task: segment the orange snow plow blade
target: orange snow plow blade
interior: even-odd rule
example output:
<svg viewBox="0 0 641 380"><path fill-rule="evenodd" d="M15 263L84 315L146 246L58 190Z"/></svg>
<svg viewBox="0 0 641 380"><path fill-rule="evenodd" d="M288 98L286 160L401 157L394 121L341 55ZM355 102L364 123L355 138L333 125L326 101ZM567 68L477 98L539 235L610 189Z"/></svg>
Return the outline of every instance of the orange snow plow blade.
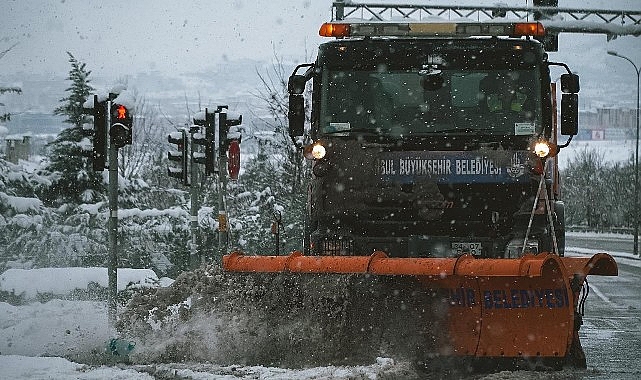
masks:
<svg viewBox="0 0 641 380"><path fill-rule="evenodd" d="M381 276L393 279L397 276L415 279L418 287L415 291L430 294L446 306L441 316L445 332L435 339L437 355L485 358L543 358L564 359L583 355L577 333L580 322L576 315L581 289L586 275L617 275L617 265L610 255L600 253L588 258L561 257L551 254L526 255L517 259L477 259L470 255L464 255L457 258L389 258L384 252L377 252L369 256L304 256L299 251L286 256L250 256L235 252L223 257L223 270L233 272L278 272L302 274L357 274Z"/></svg>

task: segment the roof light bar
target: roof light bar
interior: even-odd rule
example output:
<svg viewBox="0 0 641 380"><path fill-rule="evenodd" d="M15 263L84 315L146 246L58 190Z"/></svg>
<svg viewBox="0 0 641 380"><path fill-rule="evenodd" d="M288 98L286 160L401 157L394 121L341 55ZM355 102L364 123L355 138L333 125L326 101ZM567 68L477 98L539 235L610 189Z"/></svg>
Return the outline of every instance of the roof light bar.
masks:
<svg viewBox="0 0 641 380"><path fill-rule="evenodd" d="M514 24L514 35L519 36L536 36L541 37L546 34L545 29L541 23L535 22L531 22L529 23L518 23Z"/></svg>
<svg viewBox="0 0 641 380"><path fill-rule="evenodd" d="M530 36L545 36L545 30L542 24L537 22L511 23L478 23L474 22L454 23L417 22L403 23L378 22L373 23L324 23L321 27L319 32L320 36L342 38L346 37L401 36L413 37L428 36L511 36L515 37Z"/></svg>
<svg viewBox="0 0 641 380"><path fill-rule="evenodd" d="M337 37L335 38L344 37L350 37L350 24L340 23L324 23L321 27L319 31L319 35L325 37Z"/></svg>

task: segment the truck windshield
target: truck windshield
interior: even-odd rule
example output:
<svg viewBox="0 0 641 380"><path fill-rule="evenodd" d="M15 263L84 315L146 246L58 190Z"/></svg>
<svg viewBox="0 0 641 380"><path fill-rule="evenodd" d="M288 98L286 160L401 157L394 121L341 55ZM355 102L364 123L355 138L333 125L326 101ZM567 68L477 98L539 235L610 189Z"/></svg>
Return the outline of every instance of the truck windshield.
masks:
<svg viewBox="0 0 641 380"><path fill-rule="evenodd" d="M535 69L519 70L428 70L424 69L387 71L383 70L369 71L327 70L322 73L320 128L321 134L348 135L354 133L366 133L396 137L405 136L481 134L509 136L514 135L532 135L541 129L541 96L539 72Z"/></svg>

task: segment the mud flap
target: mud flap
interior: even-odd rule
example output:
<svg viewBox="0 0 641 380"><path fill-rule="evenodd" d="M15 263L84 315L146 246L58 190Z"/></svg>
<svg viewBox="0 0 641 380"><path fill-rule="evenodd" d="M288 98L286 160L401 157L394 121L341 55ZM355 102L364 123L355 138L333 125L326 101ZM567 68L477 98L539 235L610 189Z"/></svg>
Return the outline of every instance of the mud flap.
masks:
<svg viewBox="0 0 641 380"><path fill-rule="evenodd" d="M573 338L565 364L574 367L583 369L587 368L587 360L580 341L578 331L578 325L574 333Z"/></svg>
<svg viewBox="0 0 641 380"><path fill-rule="evenodd" d="M458 358L487 359L491 361L550 361L585 366L585 360L578 336L579 320L575 319L581 285L588 274L616 275L616 264L610 255L599 254L589 258L561 258L552 254L526 255L518 259L477 259L468 254L457 258L389 258L381 251L369 256L304 256L299 251L287 256L247 256L237 252L223 257L223 270L234 272L281 272L298 276L308 274L357 274L359 290L353 299L361 302L360 306L354 305L349 329L383 337L391 351L405 350L418 361L433 358Z"/></svg>

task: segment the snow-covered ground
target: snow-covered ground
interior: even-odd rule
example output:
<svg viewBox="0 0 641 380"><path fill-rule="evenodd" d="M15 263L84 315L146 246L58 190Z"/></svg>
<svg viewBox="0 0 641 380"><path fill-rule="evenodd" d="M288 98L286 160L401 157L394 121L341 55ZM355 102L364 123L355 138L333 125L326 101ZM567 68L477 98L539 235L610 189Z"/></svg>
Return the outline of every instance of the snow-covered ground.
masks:
<svg viewBox="0 0 641 380"><path fill-rule="evenodd" d="M67 379L124 379L140 380L155 379L152 376L129 369L124 369L109 367L91 368L85 365L74 363L60 357L33 357L9 355L2 355L0 358L0 366L3 370L0 374L0 379L30 379L34 380Z"/></svg>
<svg viewBox="0 0 641 380"><path fill-rule="evenodd" d="M53 300L45 303L33 303L21 306L14 306L0 302L0 379L153 379L160 374L175 376L166 378L215 379L374 379L383 374L400 378L410 370L407 363L395 363L392 359L380 358L371 365L343 367L330 366L304 369L289 369L254 366L221 366L212 364L190 363L167 365L158 364L154 365L114 366L78 364L63 357L76 357L83 362L106 351L108 341L115 336L107 324L107 310L104 302Z"/></svg>
<svg viewBox="0 0 641 380"><path fill-rule="evenodd" d="M392 359L380 358L374 364L367 366L337 367L332 366L303 369L298 370L256 366L247 367L237 366L220 366L209 364L188 363L184 364L165 365L111 366L92 366L75 363L59 357L39 357L11 356L0 356L1 379L27 380L46 379L83 379L102 380L124 379L142 380L162 378L173 379L206 379L227 380L250 379L276 380L331 379L374 379L383 377L391 379L397 379L408 378L407 374L412 371L405 364L397 364Z"/></svg>
<svg viewBox="0 0 641 380"><path fill-rule="evenodd" d="M635 149L635 140L612 140L590 141L573 140L568 147L562 149L558 155L560 168L563 169L581 152L585 150L595 150L598 154L602 155L604 163L611 164L618 162L624 163L630 159L634 153ZM564 137L562 137L560 143L565 142Z"/></svg>
<svg viewBox="0 0 641 380"><path fill-rule="evenodd" d="M380 358L369 365L345 367L332 366L303 369L289 369L254 366L225 366L198 363L166 365L145 365L117 366L95 365L105 357L110 358L107 352L108 342L118 334L108 325L106 302L101 301L53 299L46 302L33 302L16 306L0 301L0 380L19 379L153 379L161 375L165 378L220 379L307 379L331 378L335 379L376 378L381 374L403 379L410 370L408 363L396 363L390 358ZM76 290L86 288L91 283L107 286L106 268L44 268L31 270L10 269L0 275L0 290L24 295L29 301L39 294L63 295ZM120 269L119 290L124 289L127 284L132 283L136 286L163 286L172 283L166 279L158 280L153 272L148 270L126 270ZM91 365L78 363L95 363Z"/></svg>
<svg viewBox="0 0 641 380"><path fill-rule="evenodd" d="M225 379L389 379L416 378L416 373L408 362L397 362L389 358L379 358L372 364L358 366L329 366L300 369L291 369L259 366L221 365L202 363L119 365L80 364L65 358L92 363L91 358L106 353L108 341L117 335L108 327L106 306L104 302L54 299L44 303L34 302L17 307L0 301L0 379L152 379L156 378ZM484 379L543 379L542 375L520 371L487 375ZM12 272L13 284L19 283L22 291L32 294L42 291L42 281L19 281L16 272ZM641 261L624 252L611 252L617 257L617 261L623 261L627 264L641 267ZM71 269L65 273L57 273L60 278L85 278L88 272L81 275L73 275L81 272ZM572 255L593 254L597 251L568 247L568 253ZM24 278L36 273L21 272ZM594 236L588 233L577 233L581 236ZM615 235L624 239L632 237Z"/></svg>
<svg viewBox="0 0 641 380"><path fill-rule="evenodd" d="M26 269L9 269L0 275L0 290L14 293L18 295L23 294L28 298L34 298L37 294L47 293L57 295L65 295L77 289L88 289L90 282L106 288L108 284L107 268L90 267L86 268L73 267L75 268L52 268ZM118 268L117 273L117 288L120 292L129 286L140 287L148 287L157 286L161 282L152 269L143 269ZM172 282L164 277L162 281L168 285Z"/></svg>

